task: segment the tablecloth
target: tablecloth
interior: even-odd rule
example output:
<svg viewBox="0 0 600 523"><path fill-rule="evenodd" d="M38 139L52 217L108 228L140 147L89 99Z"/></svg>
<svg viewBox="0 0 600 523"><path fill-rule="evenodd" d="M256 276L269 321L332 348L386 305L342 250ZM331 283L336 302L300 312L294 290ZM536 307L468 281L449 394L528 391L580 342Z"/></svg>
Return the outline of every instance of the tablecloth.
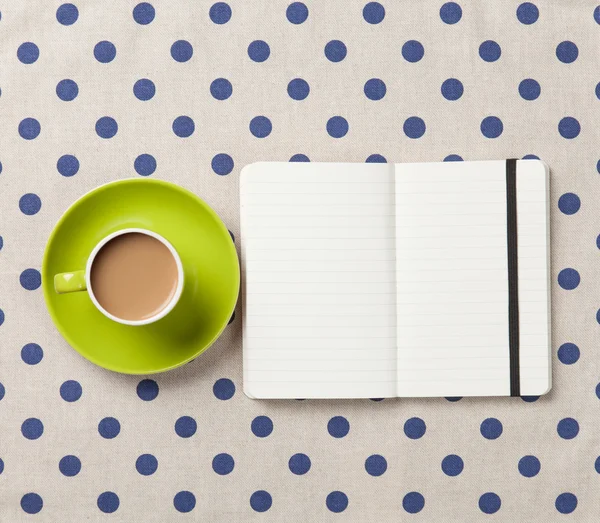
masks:
<svg viewBox="0 0 600 523"><path fill-rule="evenodd" d="M498 0L494 2L414 0L257 1L81 0L6 0L0 10L0 522L23 521L357 521L597 521L600 516L600 277L600 8L597 1ZM41 259L46 239L63 211L79 196L106 181L143 176L177 182L205 199L220 215L239 243L238 183L241 166L257 160L387 162L493 159L535 157L551 166L552 296L554 388L541 398L456 398L335 401L258 401L243 395L240 312L216 344L194 362L166 374L137 377L112 373L90 364L62 340L47 314L40 286Z"/></svg>

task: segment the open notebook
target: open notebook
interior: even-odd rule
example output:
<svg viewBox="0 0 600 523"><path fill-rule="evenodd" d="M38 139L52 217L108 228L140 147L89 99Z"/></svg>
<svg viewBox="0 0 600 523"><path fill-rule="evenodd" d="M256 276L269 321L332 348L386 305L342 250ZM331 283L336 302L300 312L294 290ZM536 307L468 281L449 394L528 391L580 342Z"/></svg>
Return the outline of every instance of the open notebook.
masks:
<svg viewBox="0 0 600 523"><path fill-rule="evenodd" d="M241 180L241 229L243 285L244 392L254 398L358 398L363 397L544 395L551 386L549 278L548 169L541 161L496 161L398 164L294 163L256 163L243 168Z"/></svg>

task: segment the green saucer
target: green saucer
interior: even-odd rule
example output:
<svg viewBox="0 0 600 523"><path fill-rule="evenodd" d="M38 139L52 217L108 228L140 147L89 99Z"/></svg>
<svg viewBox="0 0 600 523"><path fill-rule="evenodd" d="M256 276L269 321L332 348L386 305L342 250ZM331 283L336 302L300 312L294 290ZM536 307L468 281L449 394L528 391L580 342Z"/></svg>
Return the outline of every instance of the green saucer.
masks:
<svg viewBox="0 0 600 523"><path fill-rule="evenodd" d="M126 179L101 186L81 197L62 216L50 236L45 250L42 267L43 290L47 308L58 330L72 347L93 363L114 371L132 374L156 373L177 367L195 358L210 346L225 328L233 313L238 298L240 273L236 250L228 230L216 214L206 203L189 191L168 182L144 179ZM59 295L53 289L53 278L56 273L84 269L90 252L100 240L114 231L132 227L149 229L165 237L179 253L184 268L185 282L182 296L175 308L163 319L147 326L126 326L110 320L95 308L87 292L77 292Z"/></svg>

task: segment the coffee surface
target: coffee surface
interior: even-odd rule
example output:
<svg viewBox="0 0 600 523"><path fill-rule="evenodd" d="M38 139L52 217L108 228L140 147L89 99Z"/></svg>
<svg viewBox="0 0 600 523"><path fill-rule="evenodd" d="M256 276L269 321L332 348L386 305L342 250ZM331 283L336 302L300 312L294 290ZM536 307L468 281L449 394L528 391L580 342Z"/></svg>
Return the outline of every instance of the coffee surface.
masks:
<svg viewBox="0 0 600 523"><path fill-rule="evenodd" d="M147 319L158 313L168 305L176 291L178 280L178 273L175 259L168 248L160 241L150 236L140 233L132 232L115 237L102 247L96 256L91 267L90 279L93 292L97 300L104 309L118 318L131 321Z"/></svg>

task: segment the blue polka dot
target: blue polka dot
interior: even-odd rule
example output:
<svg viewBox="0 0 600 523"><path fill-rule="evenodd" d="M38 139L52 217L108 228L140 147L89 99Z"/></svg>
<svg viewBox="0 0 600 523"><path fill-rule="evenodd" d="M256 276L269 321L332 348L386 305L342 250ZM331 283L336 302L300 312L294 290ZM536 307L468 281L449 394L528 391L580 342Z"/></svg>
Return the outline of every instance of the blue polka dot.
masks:
<svg viewBox="0 0 600 523"><path fill-rule="evenodd" d="M598 456L595 461L594 467L595 467L596 472L600 474L600 456Z"/></svg>
<svg viewBox="0 0 600 523"><path fill-rule="evenodd" d="M222 176L231 173L234 167L234 162L231 156L227 154L223 153L219 153L214 156L211 162L211 167L215 173Z"/></svg>
<svg viewBox="0 0 600 523"><path fill-rule="evenodd" d="M596 387L596 390L595 391L598 398L599 400L600 398L600 383L598 383Z"/></svg>
<svg viewBox="0 0 600 523"><path fill-rule="evenodd" d="M581 128L578 120L572 117L565 117L560 120L558 126L558 130L560 134L563 138L570 139L576 138L580 133Z"/></svg>
<svg viewBox="0 0 600 523"><path fill-rule="evenodd" d="M289 22L297 25L303 23L308 17L309 12L307 7L304 3L300 2L293 2L287 7L286 12L286 16Z"/></svg>
<svg viewBox="0 0 600 523"><path fill-rule="evenodd" d="M387 463L386 459L382 455L375 454L368 457L365 462L365 469L368 474L372 476L381 476L386 472L387 468Z"/></svg>
<svg viewBox="0 0 600 523"><path fill-rule="evenodd" d="M156 91L155 84L150 80L145 78L136 81L133 87L133 92L136 98L142 101L147 101L154 97Z"/></svg>
<svg viewBox="0 0 600 523"><path fill-rule="evenodd" d="M94 50L94 55L97 61L104 63L109 63L115 58L116 54L116 47L112 42L108 41L100 41L95 45Z"/></svg>
<svg viewBox="0 0 600 523"><path fill-rule="evenodd" d="M460 155L454 154L450 154L443 159L444 162L448 162L463 161L463 159Z"/></svg>
<svg viewBox="0 0 600 523"><path fill-rule="evenodd" d="M95 126L95 129L98 136L105 139L109 139L113 137L117 134L118 129L118 125L115 119L111 117L106 116L98 119Z"/></svg>
<svg viewBox="0 0 600 523"><path fill-rule="evenodd" d="M600 5L594 9L594 11L593 16L595 21L599 24L600 24Z"/></svg>
<svg viewBox="0 0 600 523"><path fill-rule="evenodd" d="M229 98L232 94L233 89L230 81L224 78L217 78L211 83L210 88L211 95L218 100L224 100Z"/></svg>
<svg viewBox="0 0 600 523"><path fill-rule="evenodd" d="M528 155L523 156L523 160L537 160L541 159L536 155L532 154L526 154Z"/></svg>
<svg viewBox="0 0 600 523"><path fill-rule="evenodd" d="M559 60L564 63L570 63L574 62L577 58L579 53L576 44L570 41L562 41L556 48L556 55Z"/></svg>
<svg viewBox="0 0 600 523"><path fill-rule="evenodd" d="M558 207L561 212L565 214L570 215L575 214L580 209L581 203L580 199L577 194L571 193L566 193L561 195L558 201Z"/></svg>
<svg viewBox="0 0 600 523"><path fill-rule="evenodd" d="M270 48L268 44L264 41L260 40L255 40L249 44L247 51L249 58L255 62L264 62L269 58L270 54Z"/></svg>
<svg viewBox="0 0 600 523"><path fill-rule="evenodd" d="M580 276L577 270L570 268L565 268L559 272L558 277L558 283L560 287L566 290L573 290L579 285L580 281Z"/></svg>
<svg viewBox="0 0 600 523"><path fill-rule="evenodd" d="M440 11L440 17L444 23L449 24L456 24L461 19L462 15L462 10L460 6L455 2L446 2L441 6Z"/></svg>
<svg viewBox="0 0 600 523"><path fill-rule="evenodd" d="M369 2L364 6L363 11L363 17L368 23L373 24L378 24L384 20L385 16L385 9L383 5L378 2Z"/></svg>
<svg viewBox="0 0 600 523"><path fill-rule="evenodd" d="M134 168L137 173L142 176L148 176L154 173L156 169L157 165L156 159L150 154L144 153L137 156L134 162Z"/></svg>
<svg viewBox="0 0 600 523"><path fill-rule="evenodd" d="M189 41L183 40L178 40L172 44L170 51L172 58L176 61L181 63L186 62L192 58L193 52L193 48Z"/></svg>
<svg viewBox="0 0 600 523"><path fill-rule="evenodd" d="M539 473L541 466L540 462L538 458L532 455L528 455L520 458L518 465L518 469L521 475L528 478L536 476Z"/></svg>
<svg viewBox="0 0 600 523"><path fill-rule="evenodd" d="M250 504L253 510L257 512L264 512L270 509L272 505L272 498L270 494L266 491L262 490L258 490L253 493L250 498Z"/></svg>
<svg viewBox="0 0 600 523"><path fill-rule="evenodd" d="M576 496L574 494L566 492L559 495L556 499L555 503L555 507L557 511L563 514L570 514L576 509L578 501Z"/></svg>
<svg viewBox="0 0 600 523"><path fill-rule="evenodd" d="M452 477L457 476L462 472L464 467L464 463L461 457L454 454L445 456L441 463L442 471L447 475Z"/></svg>
<svg viewBox="0 0 600 523"><path fill-rule="evenodd" d="M418 417L412 417L405 422L404 427L404 432L407 437L411 439L419 439L425 434L426 430L426 426L425 421Z"/></svg>
<svg viewBox="0 0 600 523"><path fill-rule="evenodd" d="M347 50L346 46L342 41L338 40L331 40L325 45L324 51L326 58L332 62L340 62L345 58L347 54Z"/></svg>
<svg viewBox="0 0 600 523"><path fill-rule="evenodd" d="M596 245L599 250L600 248L600 234L598 237L597 235L596 241Z"/></svg>
<svg viewBox="0 0 600 523"><path fill-rule="evenodd" d="M305 454L301 453L297 453L290 457L288 464L289 468L291 472L297 475L301 475L306 474L310 470L311 466L311 461L309 457Z"/></svg>
<svg viewBox="0 0 600 523"><path fill-rule="evenodd" d="M236 389L235 385L231 379L225 378L220 378L214 383L213 388L213 392L216 398L222 400L229 400L234 396Z"/></svg>
<svg viewBox="0 0 600 523"><path fill-rule="evenodd" d="M2 168L2 164L0 161L0 173L2 172L3 166Z"/></svg>
<svg viewBox="0 0 600 523"><path fill-rule="evenodd" d="M309 157L303 154L294 154L290 159L289 161L292 162L310 162L310 161Z"/></svg>
<svg viewBox="0 0 600 523"><path fill-rule="evenodd" d="M327 427L329 434L333 437L337 438L341 438L345 437L348 433L350 429L350 425L348 421L345 417L341 416L333 416L329 421Z"/></svg>
<svg viewBox="0 0 600 523"><path fill-rule="evenodd" d="M212 467L215 472L220 475L226 475L232 472L234 468L235 463L233 457L226 453L222 453L214 456L212 463Z"/></svg>
<svg viewBox="0 0 600 523"><path fill-rule="evenodd" d="M463 398L461 397L445 397L446 400L450 402L457 402L461 400Z"/></svg>
<svg viewBox="0 0 600 523"><path fill-rule="evenodd" d="M67 455L62 458L59 462L59 469L61 473L65 476L70 477L76 476L80 472L81 468L81 462L77 456L71 455Z"/></svg>
<svg viewBox="0 0 600 523"><path fill-rule="evenodd" d="M4 470L4 463L2 459L0 457L0 474L2 474Z"/></svg>
<svg viewBox="0 0 600 523"><path fill-rule="evenodd" d="M227 3L223 2L217 2L210 7L209 14L210 19L213 23L221 25L227 23L231 19L232 13L231 7Z"/></svg>
<svg viewBox="0 0 600 523"><path fill-rule="evenodd" d="M41 201L39 197L35 194L31 193L27 193L20 198L19 203L19 207L22 213L26 215L35 215L41 208Z"/></svg>
<svg viewBox="0 0 600 523"><path fill-rule="evenodd" d="M518 6L516 13L518 20L525 25L529 25L535 23L538 19L539 15L539 11L536 5L532 3L528 2L524 2Z"/></svg>
<svg viewBox="0 0 600 523"><path fill-rule="evenodd" d="M579 424L575 419L571 418L565 418L560 420L557 426L557 431L559 436L564 439L571 439L575 438L578 434L579 430Z"/></svg>
<svg viewBox="0 0 600 523"><path fill-rule="evenodd" d="M372 78L365 83L364 88L364 92L367 98L374 101L381 100L385 96L386 92L386 84L380 79L376 78Z"/></svg>
<svg viewBox="0 0 600 523"><path fill-rule="evenodd" d="M500 509L501 505L501 500L499 496L495 493L491 492L487 492L482 495L479 499L479 506L480 510L486 514L491 514L496 513Z"/></svg>
<svg viewBox="0 0 600 523"><path fill-rule="evenodd" d="M30 440L35 440L39 438L43 434L44 428L42 422L37 418L28 418L23 422L21 427L21 431L24 437Z"/></svg>
<svg viewBox="0 0 600 523"><path fill-rule="evenodd" d="M406 136L412 139L417 139L421 137L425 134L426 128L425 122L421 118L413 116L406 119L403 126L403 130Z"/></svg>
<svg viewBox="0 0 600 523"><path fill-rule="evenodd" d="M340 138L344 137L347 133L349 129L349 125L346 119L340 116L334 116L327 121L326 128L329 135L335 138Z"/></svg>
<svg viewBox="0 0 600 523"><path fill-rule="evenodd" d="M180 512L185 513L192 511L195 507L196 501L194 494L188 491L179 491L175 496L173 502L175 509Z"/></svg>
<svg viewBox="0 0 600 523"><path fill-rule="evenodd" d="M531 101L536 99L540 96L541 90L540 84L536 80L532 79L523 79L518 86L518 90L521 97L526 100Z"/></svg>
<svg viewBox="0 0 600 523"><path fill-rule="evenodd" d="M3 238L4 237L0 236L0 250L2 249L3 245Z"/></svg>
<svg viewBox="0 0 600 523"><path fill-rule="evenodd" d="M17 51L17 56L20 61L25 64L31 64L37 61L39 54L39 49L37 45L31 42L23 42L19 47Z"/></svg>
<svg viewBox="0 0 600 523"><path fill-rule="evenodd" d="M402 503L404 510L409 513L414 514L420 512L424 508L425 500L422 494L418 492L408 492L404 497Z"/></svg>
<svg viewBox="0 0 600 523"><path fill-rule="evenodd" d="M595 90L595 94L598 99L600 99L600 82L596 85Z"/></svg>
<svg viewBox="0 0 600 523"><path fill-rule="evenodd" d="M175 431L177 435L183 438L190 438L196 433L197 429L197 422L192 417L188 416L182 416L176 420L175 427Z"/></svg>
<svg viewBox="0 0 600 523"><path fill-rule="evenodd" d="M0 384L0 400L2 400L4 398L5 394L5 388L3 384L1 382Z"/></svg>
<svg viewBox="0 0 600 523"><path fill-rule="evenodd" d="M39 363L43 358L43 349L38 344L34 343L28 343L22 347L21 353L21 357L24 362L29 365L35 365Z"/></svg>
<svg viewBox="0 0 600 523"><path fill-rule="evenodd" d="M116 493L110 491L106 491L99 495L97 501L97 505L100 510L104 513L113 513L119 508L120 502L119 498Z"/></svg>
<svg viewBox="0 0 600 523"><path fill-rule="evenodd" d="M575 363L579 360L580 356L580 351L577 345L570 343L564 343L559 347L558 352L558 358L560 362L566 365L570 365Z"/></svg>
<svg viewBox="0 0 600 523"><path fill-rule="evenodd" d="M73 176L78 172L80 165L78 160L75 156L67 154L60 157L57 162L57 169L60 174L65 177L69 177Z"/></svg>
<svg viewBox="0 0 600 523"><path fill-rule="evenodd" d="M489 440L493 440L499 438L503 431L503 427L501 422L495 418L487 418L481 423L480 428L481 435L485 438Z"/></svg>
<svg viewBox="0 0 600 523"><path fill-rule="evenodd" d="M77 7L71 3L67 3L60 5L56 12L56 17L58 22L63 25L68 26L73 24L77 21L79 14Z"/></svg>
<svg viewBox="0 0 600 523"><path fill-rule="evenodd" d="M497 138L502 134L503 130L503 123L498 117L494 116L488 116L481 121L480 129L483 135L488 138Z"/></svg>
<svg viewBox="0 0 600 523"><path fill-rule="evenodd" d="M37 514L42 510L43 506L43 500L39 494L35 493L26 493L21 499L20 505L23 511L28 514Z"/></svg>
<svg viewBox="0 0 600 523"><path fill-rule="evenodd" d="M536 402L539 398L539 396L521 396L521 398L524 402L531 403Z"/></svg>
<svg viewBox="0 0 600 523"><path fill-rule="evenodd" d="M0 310L0 326L4 323L5 317L4 311L1 308ZM1 396L0 398L1 400Z"/></svg>
<svg viewBox="0 0 600 523"><path fill-rule="evenodd" d="M414 40L409 40L403 44L402 49L402 55L405 60L412 63L416 63L422 59L424 55L424 48L422 44L418 41Z"/></svg>
<svg viewBox="0 0 600 523"><path fill-rule="evenodd" d="M387 163L387 159L383 156L379 154L372 154L366 158L365 162L368 163Z"/></svg>
<svg viewBox="0 0 600 523"><path fill-rule="evenodd" d="M300 78L297 78L290 81L287 87L288 94L292 99L297 100L302 100L306 99L309 94L310 90L309 84L305 80Z"/></svg>
<svg viewBox="0 0 600 523"><path fill-rule="evenodd" d="M254 435L258 437L263 438L268 436L272 433L273 429L273 423L271 419L266 416L262 415L254 418L251 424L251 429Z"/></svg>
<svg viewBox="0 0 600 523"><path fill-rule="evenodd" d="M135 465L137 471L142 475L147 476L151 475L155 473L158 467L158 460L154 455L150 454L141 454L137 459Z"/></svg>
<svg viewBox="0 0 600 523"><path fill-rule="evenodd" d="M175 135L182 138L186 138L190 136L194 133L195 129L195 125L193 120L188 116L183 115L178 117L174 120L172 125L172 129Z"/></svg>
<svg viewBox="0 0 600 523"><path fill-rule="evenodd" d="M23 288L30 291L38 289L41 285L41 275L39 271L35 269L30 268L23 271L20 276L20 283Z"/></svg>
<svg viewBox="0 0 600 523"><path fill-rule="evenodd" d="M79 91L78 86L76 82L70 79L64 79L59 82L56 87L56 93L59 98L64 101L70 101L74 100L77 96Z"/></svg>
<svg viewBox="0 0 600 523"><path fill-rule="evenodd" d="M501 49L500 45L496 42L491 40L487 40L482 43L479 48L479 54L482 59L487 62L495 62L500 58L501 54Z"/></svg>
<svg viewBox="0 0 600 523"><path fill-rule="evenodd" d="M600 309L599 309L596 314L596 319L599 324L600 324Z"/></svg>
<svg viewBox="0 0 600 523"><path fill-rule="evenodd" d="M82 392L82 387L78 381L72 380L67 380L61 385L60 390L60 395L62 399L68 402L74 402L80 399Z"/></svg>
<svg viewBox="0 0 600 523"><path fill-rule="evenodd" d="M155 16L155 9L151 4L146 2L142 2L135 6L133 10L133 17L135 21L139 24L144 25L150 24L154 20Z"/></svg>
<svg viewBox="0 0 600 523"><path fill-rule="evenodd" d="M332 512L337 513L341 513L347 508L348 504L348 498L346 494L340 491L333 491L327 495L326 500L326 505L328 509Z"/></svg>
<svg viewBox="0 0 600 523"><path fill-rule="evenodd" d="M116 437L119 433L121 428L118 420L113 417L105 417L99 422L98 427L98 431L101 436L106 439L112 439Z"/></svg>
<svg viewBox="0 0 600 523"><path fill-rule="evenodd" d="M458 100L462 96L464 91L463 84L457 79L453 78L449 78L442 83L441 88L441 92L444 98L448 100L453 101Z"/></svg>
<svg viewBox="0 0 600 523"><path fill-rule="evenodd" d="M145 401L152 401L158 396L159 392L159 387L156 381L149 379L143 379L138 383L137 388L137 394L139 398Z"/></svg>
<svg viewBox="0 0 600 523"><path fill-rule="evenodd" d="M20 121L18 128L19 135L24 139L29 140L33 140L40 134L41 128L39 121L34 118L28 117Z"/></svg>
<svg viewBox="0 0 600 523"><path fill-rule="evenodd" d="M258 138L264 138L270 135L272 130L272 126L271 122L267 117L263 116L256 116L250 121L249 128L252 135Z"/></svg>

